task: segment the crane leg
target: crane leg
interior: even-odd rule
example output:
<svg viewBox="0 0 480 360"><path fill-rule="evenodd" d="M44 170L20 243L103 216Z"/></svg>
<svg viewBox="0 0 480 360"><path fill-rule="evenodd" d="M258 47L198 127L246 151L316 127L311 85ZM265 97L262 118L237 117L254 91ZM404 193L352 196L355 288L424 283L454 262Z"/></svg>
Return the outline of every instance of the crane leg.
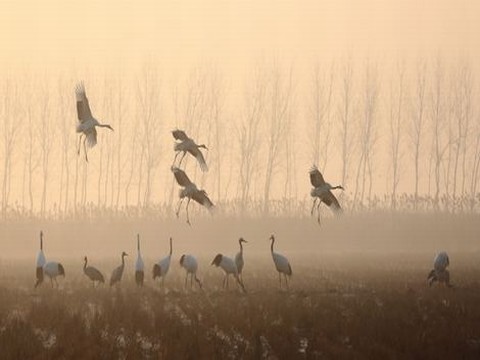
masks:
<svg viewBox="0 0 480 360"><path fill-rule="evenodd" d="M193 278L194 276L192 272L190 280L190 288L193 289Z"/></svg>
<svg viewBox="0 0 480 360"><path fill-rule="evenodd" d="M177 219L179 216L179 214L181 207L182 204L184 199L181 199L179 202L176 212Z"/></svg>
<svg viewBox="0 0 480 360"><path fill-rule="evenodd" d="M179 163L178 167L180 167L182 162L186 155L186 152L184 151Z"/></svg>
<svg viewBox="0 0 480 360"><path fill-rule="evenodd" d="M321 224L320 217L320 206L322 202L321 199L318 203L317 208L317 214L318 214L317 218L317 222L320 224Z"/></svg>
<svg viewBox="0 0 480 360"><path fill-rule="evenodd" d="M280 291L282 289L281 274L280 272L278 273L279 277L279 281Z"/></svg>
<svg viewBox="0 0 480 360"><path fill-rule="evenodd" d="M162 288L165 288L164 281L165 281L165 277L163 275L162 280Z"/></svg>
<svg viewBox="0 0 480 360"><path fill-rule="evenodd" d="M285 280L287 291L289 291L289 289L288 278L286 274L284 274L285 278Z"/></svg>
<svg viewBox="0 0 480 360"><path fill-rule="evenodd" d="M240 279L239 275L236 275L235 277L237 281L237 282L243 291L245 294L246 292L246 290L243 283L243 280L240 280Z"/></svg>
<svg viewBox="0 0 480 360"><path fill-rule="evenodd" d="M202 290L202 284L200 280L196 277L196 273L195 275L195 281L196 281L198 285L200 290Z"/></svg>
<svg viewBox="0 0 480 360"><path fill-rule="evenodd" d="M86 144L87 136L84 137L83 145L85 153L85 158L88 163L88 157L87 153Z"/></svg>
<svg viewBox="0 0 480 360"><path fill-rule="evenodd" d="M184 286L185 290L187 288L188 276L188 271L185 278L185 282Z"/></svg>
<svg viewBox="0 0 480 360"><path fill-rule="evenodd" d="M176 163L177 158L180 153L178 150L175 155L174 161L173 162L172 167L175 166L175 161Z"/></svg>
<svg viewBox="0 0 480 360"><path fill-rule="evenodd" d="M316 205L317 199L315 196L313 204L311 211L311 216L313 216L315 207Z"/></svg>
<svg viewBox="0 0 480 360"><path fill-rule="evenodd" d="M225 273L222 284L222 289L225 289L226 283L226 279L227 275Z"/></svg>
<svg viewBox="0 0 480 360"><path fill-rule="evenodd" d="M191 224L189 218L189 214L188 209L191 198L188 198L188 200L186 206L187 222L187 224L191 226Z"/></svg>
<svg viewBox="0 0 480 360"><path fill-rule="evenodd" d="M77 155L80 155L81 146L81 142L83 134L82 132L79 137L79 141L77 149Z"/></svg>
<svg viewBox="0 0 480 360"><path fill-rule="evenodd" d="M228 291L229 287L229 274L227 274L226 277L226 288Z"/></svg>

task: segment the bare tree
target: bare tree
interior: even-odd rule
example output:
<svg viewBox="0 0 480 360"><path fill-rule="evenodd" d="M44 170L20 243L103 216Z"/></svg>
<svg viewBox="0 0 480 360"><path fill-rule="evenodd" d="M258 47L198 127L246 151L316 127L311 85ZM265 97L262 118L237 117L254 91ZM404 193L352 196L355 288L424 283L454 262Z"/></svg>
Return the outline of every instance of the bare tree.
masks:
<svg viewBox="0 0 480 360"><path fill-rule="evenodd" d="M155 173L156 168L158 167L160 156L160 142L161 134L160 109L161 105L160 100L160 83L157 69L152 62L144 65L141 76L137 85L137 98L139 105L139 116L143 121L142 125L143 135L143 140L142 155L140 161L139 175L142 175L142 160L145 159L146 171L146 177L144 194L143 199L143 206L148 207L151 201L152 183Z"/></svg>
<svg viewBox="0 0 480 360"><path fill-rule="evenodd" d="M292 68L290 67L286 76L283 76L281 68L276 63L272 69L270 80L270 91L269 95L270 101L267 113L267 158L264 191L263 202L263 213L267 214L269 210L269 206L272 178L278 165L279 159L279 150L284 142L291 114L290 113L292 102L292 97L293 93L292 88Z"/></svg>
<svg viewBox="0 0 480 360"><path fill-rule="evenodd" d="M2 212L5 217L8 208L9 200L11 176L13 151L14 149L16 137L19 127L22 122L19 119L20 115L20 109L18 105L18 92L17 85L11 80L9 79L4 82L2 94L3 99L0 115L3 121L3 146L4 150L3 169L2 196Z"/></svg>
<svg viewBox="0 0 480 360"><path fill-rule="evenodd" d="M221 199L224 195L222 193L223 160L229 150L230 145L227 141L227 121L225 121L224 113L225 97L225 87L223 77L217 67L211 69L210 74L210 79L208 89L209 93L208 102L208 113L207 117L213 124L214 134L215 156L214 160L216 164L216 179L217 199Z"/></svg>
<svg viewBox="0 0 480 360"><path fill-rule="evenodd" d="M400 148L402 134L401 130L403 121L404 93L404 85L405 63L397 63L397 70L396 79L391 81L390 96L390 149L392 172L392 182L391 205L394 210L396 209L396 201L397 189L399 181L400 167L399 163L401 159Z"/></svg>
<svg viewBox="0 0 480 360"><path fill-rule="evenodd" d="M456 121L457 128L455 138L453 142L455 146L453 177L453 184L452 195L454 199L457 194L457 180L460 165L462 168L461 192L463 196L465 192L466 164L466 155L468 144L470 121L471 114L472 92L473 85L471 71L467 63L459 64L458 70L453 81L453 92L452 96L453 100L453 115Z"/></svg>
<svg viewBox="0 0 480 360"><path fill-rule="evenodd" d="M72 99L66 94L70 94L70 92L66 91L66 87L62 78L58 82L58 92L57 96L58 106L57 105L58 113L58 117L60 132L60 138L62 151L61 166L61 173L60 180L61 186L59 194L59 207L63 207L63 212L67 214L69 203L70 181L70 159L69 155L71 152L70 140L71 140L72 125L74 120L69 116L71 113L68 109L71 105Z"/></svg>
<svg viewBox="0 0 480 360"><path fill-rule="evenodd" d="M39 108L39 120L41 123L38 134L41 152L41 162L42 168L43 182L40 211L42 216L45 216L47 208L47 196L50 155L54 136L55 129L52 125L51 113L50 108L51 104L50 93L49 95L46 79L44 79L38 90Z"/></svg>
<svg viewBox="0 0 480 360"><path fill-rule="evenodd" d="M411 125L409 134L411 142L413 146L414 168L415 175L414 176L414 206L416 211L418 206L420 159L422 139L423 139L425 103L426 79L427 68L425 62L417 63L416 78L416 84L414 96L412 103Z"/></svg>
<svg viewBox="0 0 480 360"><path fill-rule="evenodd" d="M265 76L265 72L263 68L257 67L254 77L249 83L253 87L247 89L245 93L245 101L244 112L237 133L238 141L240 149L238 161L239 165L239 188L242 214L245 212L246 206L251 193L251 188L258 171L258 155L261 142L260 124L265 114L266 89L267 85ZM233 161L230 165L233 166Z"/></svg>
<svg viewBox="0 0 480 360"><path fill-rule="evenodd" d="M435 185L434 204L436 209L438 210L441 187L441 168L443 156L446 149L442 143L442 132L444 125L444 106L444 97L443 93L444 81L444 70L440 58L437 58L433 76L431 98L431 115L430 113L433 140L432 143L432 157L434 164L434 177Z"/></svg>
<svg viewBox="0 0 480 360"><path fill-rule="evenodd" d="M310 110L311 126L308 126L308 132L311 136L312 148L313 152L312 157L313 163L325 169L328 158L328 148L331 140L330 131L331 124L330 120L332 103L334 78L334 68L332 62L329 72L321 70L319 62L314 65L312 77L312 85Z"/></svg>
<svg viewBox="0 0 480 360"><path fill-rule="evenodd" d="M342 161L342 182L343 186L347 186L347 180L348 178L347 173L350 162L350 158L353 142L352 144L351 123L352 122L351 115L352 101L353 73L352 60L348 59L343 66L341 88L340 103L338 107L338 112L340 120L340 141Z"/></svg>
<svg viewBox="0 0 480 360"><path fill-rule="evenodd" d="M376 141L375 134L375 121L377 109L377 105L379 92L377 66L367 63L365 71L365 75L363 95L363 121L359 130L360 142L360 158L358 164L356 178L356 184L354 198L354 208L358 203L363 204L365 195L366 188L367 174L369 179L369 184L368 197L371 198L373 166L371 162L373 147Z"/></svg>

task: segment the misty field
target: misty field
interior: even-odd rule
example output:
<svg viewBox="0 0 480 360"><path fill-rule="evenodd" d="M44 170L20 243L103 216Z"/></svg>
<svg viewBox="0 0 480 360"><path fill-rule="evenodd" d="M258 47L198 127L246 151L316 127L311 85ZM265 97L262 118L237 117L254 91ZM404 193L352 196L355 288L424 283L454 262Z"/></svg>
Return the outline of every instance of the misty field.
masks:
<svg viewBox="0 0 480 360"><path fill-rule="evenodd" d="M33 221L4 223L0 230L3 250L0 265L0 345L2 359L80 358L84 359L185 358L269 358L316 358L320 359L347 358L478 358L480 354L480 267L479 220L477 215L430 215L372 214L368 216L346 216L341 219L327 219L321 228L311 218L250 220L201 218L192 229L177 220L74 223L46 222L42 224ZM246 237L244 278L247 294L240 293L232 280L228 291L222 290L222 271L210 265L217 251L232 256L237 252L238 236ZM44 249L48 260L62 261L66 271L66 279L59 279L60 288L52 289L48 280L34 291L36 253L40 227L45 232ZM82 272L84 255L109 278L112 269L119 264L121 251L129 252L124 277L119 288L100 286L95 289ZM425 282L435 251L446 250L450 253L453 289L435 286L429 289ZM272 231L277 235L276 250L289 258L293 271L289 291L280 291L267 240ZM184 290L184 272L177 261L183 253L195 254L199 260L199 276L204 289ZM168 236L174 239L173 260L164 288L150 276L153 263L168 253ZM135 235L141 233L143 255L146 266L146 282L143 288L135 287L133 266L136 255Z"/></svg>

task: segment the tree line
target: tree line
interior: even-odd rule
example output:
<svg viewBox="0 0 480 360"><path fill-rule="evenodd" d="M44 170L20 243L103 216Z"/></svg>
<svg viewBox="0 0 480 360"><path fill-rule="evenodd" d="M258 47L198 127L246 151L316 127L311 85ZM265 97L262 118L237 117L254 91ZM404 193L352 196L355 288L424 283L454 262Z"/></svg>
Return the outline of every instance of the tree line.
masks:
<svg viewBox="0 0 480 360"><path fill-rule="evenodd" d="M178 76L169 74L153 61L145 62L141 69L130 74L114 71L98 74L91 71L83 75L92 111L100 120L111 123L115 130L112 134L99 133L99 144L93 149L89 164L77 155L76 115L74 89L79 71L35 74L27 73L3 76L0 83L1 168L2 216L70 217L100 214L155 214L169 217L178 193L169 169L174 156L171 129L180 128L211 148L205 155L211 171L205 174L200 172L191 160L187 160L186 172L218 204L219 213L248 216L306 214L310 203L308 171L314 163L323 171L327 181L343 184L347 191L339 199L348 211L375 209L425 211L476 212L479 204L478 188L480 161L480 114L478 106L478 84L473 66L465 59L449 62L439 56L432 59L421 59L411 62L396 60L386 65L370 59L356 61L352 58L315 62L306 67L274 61L255 63L236 79L216 65L199 65Z"/></svg>

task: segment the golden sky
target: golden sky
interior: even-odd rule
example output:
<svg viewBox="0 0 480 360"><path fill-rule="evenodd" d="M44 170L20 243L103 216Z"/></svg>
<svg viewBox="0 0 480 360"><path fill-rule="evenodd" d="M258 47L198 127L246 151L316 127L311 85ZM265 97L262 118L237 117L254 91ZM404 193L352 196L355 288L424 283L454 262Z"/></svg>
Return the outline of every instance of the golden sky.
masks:
<svg viewBox="0 0 480 360"><path fill-rule="evenodd" d="M480 59L480 1L422 0L383 1L375 0L316 0L282 1L263 0L247 1L236 0L144 1L104 0L100 1L18 0L0 1L0 61L5 64L39 65L46 67L50 65L87 66L136 64L146 57L152 56L171 66L199 61L216 61L231 67L259 57L272 55L300 62L305 58L338 56L348 52L358 55L379 56L416 56L441 50L453 56L460 55Z"/></svg>

